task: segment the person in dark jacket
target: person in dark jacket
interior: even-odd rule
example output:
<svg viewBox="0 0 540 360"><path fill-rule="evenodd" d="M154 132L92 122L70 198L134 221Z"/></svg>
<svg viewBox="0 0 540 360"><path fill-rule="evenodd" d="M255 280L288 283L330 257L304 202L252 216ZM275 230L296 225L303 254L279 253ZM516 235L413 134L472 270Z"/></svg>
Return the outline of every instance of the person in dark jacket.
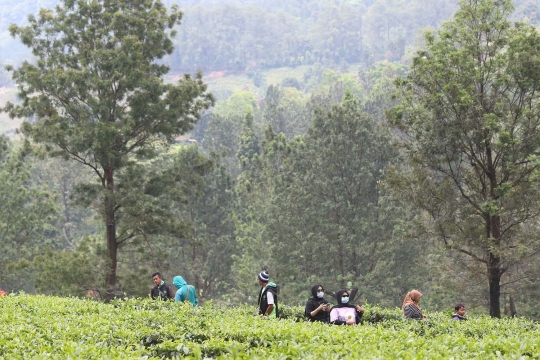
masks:
<svg viewBox="0 0 540 360"><path fill-rule="evenodd" d="M349 303L349 294L345 289L341 289L336 292L336 297L337 305L333 306L330 312L330 323L337 325L355 325L360 324L364 311L364 309L360 306Z"/></svg>
<svg viewBox="0 0 540 360"><path fill-rule="evenodd" d="M259 315L266 316L271 318L275 318L279 317L279 313L277 291L277 285L274 283L269 281L270 274L266 270L259 273L257 280L261 287L258 298L258 311Z"/></svg>
<svg viewBox="0 0 540 360"><path fill-rule="evenodd" d="M160 299L165 301L169 300L173 300L175 295L170 285L167 285L164 281L160 273L156 272L157 273L152 274L152 279L155 285L151 290L150 294L153 300Z"/></svg>
<svg viewBox="0 0 540 360"><path fill-rule="evenodd" d="M307 301L305 309L305 315L309 321L316 321L323 322L327 323L329 318L330 306L329 302L324 298L324 288L319 284L311 287L312 298Z"/></svg>
<svg viewBox="0 0 540 360"><path fill-rule="evenodd" d="M426 318L418 304L419 304L420 299L423 295L417 290L412 290L406 294L402 307L403 312L406 319L417 319L422 320L420 319Z"/></svg>
<svg viewBox="0 0 540 360"><path fill-rule="evenodd" d="M466 314L466 310L464 304L462 303L458 303L455 307L455 312L452 316L452 319L455 320L459 321L468 320L465 315Z"/></svg>

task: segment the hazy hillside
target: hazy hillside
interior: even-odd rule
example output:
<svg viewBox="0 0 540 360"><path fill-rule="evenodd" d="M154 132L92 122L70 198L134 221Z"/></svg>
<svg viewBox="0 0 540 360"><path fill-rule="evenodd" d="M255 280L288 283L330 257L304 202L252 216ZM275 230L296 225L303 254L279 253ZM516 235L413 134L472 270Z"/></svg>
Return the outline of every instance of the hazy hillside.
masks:
<svg viewBox="0 0 540 360"><path fill-rule="evenodd" d="M167 7L177 3L184 12L184 19L177 36L175 52L165 60L171 67L171 79L184 72L192 72L202 69L218 99L225 99L238 89L249 89L256 93L266 91L259 88L273 84L278 84L285 78L273 74L287 74L293 68L318 64L326 68L335 68L347 71L366 68L379 61L407 62L417 45L421 28L436 27L455 12L457 0L356 0L344 1L322 0L302 1L278 0L270 1L248 0L192 0L182 1L164 0ZM40 8L52 8L58 0L25 0L14 2L10 0L0 0L0 64L17 64L31 56L28 50L9 35L8 28L11 23L24 24L29 14L37 14ZM540 15L536 1L516 1L515 18L536 22ZM0 116L0 132L11 131L18 122L7 122L6 116ZM3 70L0 74L0 86L8 87L13 86ZM3 90L0 102L14 96L14 91ZM301 80L303 73L296 71L297 80ZM275 73L270 69L285 68Z"/></svg>
<svg viewBox="0 0 540 360"><path fill-rule="evenodd" d="M178 2L184 16L174 39L168 30L180 18L166 15L157 0L64 0L68 17L51 16L52 24L31 18L32 27L15 27L14 32L31 44L40 66L23 65L16 77L22 100L10 113L30 118L24 129L29 139L40 145L32 153L26 143L0 135L0 198L3 203L0 233L0 289L102 298L148 296L153 272L160 270L167 282L179 273L196 288L199 298L225 304L254 303L256 273L265 268L280 287L280 303L304 304L312 284L324 284L332 293L341 288L350 291L351 301L398 307L413 288L423 291L422 310L450 310L458 301L499 318L502 313L540 318L536 297L540 294L537 256L540 243L538 176L540 132L538 82L540 70L539 0L518 0L515 10L509 0L450 0L191 0ZM22 25L41 8L52 8L57 0L0 1L0 63L18 65L33 56L7 33L11 23ZM7 101L17 102L16 88L0 70L0 108ZM0 115L0 134L13 135L21 120L11 120ZM205 84L183 74L202 70Z"/></svg>

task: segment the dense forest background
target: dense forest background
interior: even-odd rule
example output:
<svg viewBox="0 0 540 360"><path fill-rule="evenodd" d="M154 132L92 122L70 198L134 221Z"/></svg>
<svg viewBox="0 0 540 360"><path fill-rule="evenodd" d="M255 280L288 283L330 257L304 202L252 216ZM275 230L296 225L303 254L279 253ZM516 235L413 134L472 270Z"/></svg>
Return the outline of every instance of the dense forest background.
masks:
<svg viewBox="0 0 540 360"><path fill-rule="evenodd" d="M460 300L478 312L488 312L489 294L484 268L446 245L420 224L427 214L402 198L388 184L387 169L401 164L400 150L391 144L396 132L388 127L386 112L397 105L395 79L406 76L416 54L426 46L423 32L436 30L458 10L457 1L435 0L226 0L188 0L177 3L184 14L171 53L159 61L170 68L165 80L172 82L201 69L216 102L189 132L177 137L173 146L160 148L158 157L139 160L141 166L122 173L124 204L128 204L121 220L129 225L146 224L146 228L126 238L119 249L117 294L148 296L153 271L161 271L168 282L178 274L196 287L201 300L228 304L238 302L255 303L257 273L266 268L280 288L280 298L287 304L302 304L310 295L311 284L322 283L329 292L342 287L359 289L358 301L392 307L400 306L405 294L414 287L424 294L422 305L429 310L449 309ZM15 132L23 119L12 120L1 114L0 129L5 135L0 143L0 288L7 290L83 296L90 290L104 294L108 258L99 204L92 200L93 171L75 162L49 156ZM539 263L533 255L504 272L500 301L504 312L539 318L540 310L534 300L539 294ZM54 8L56 1L0 1L0 63L17 67L25 60L35 61L30 50L9 35L9 24L26 25L28 16L43 8ZM510 19L533 25L540 23L540 2L535 0L517 0ZM152 176L171 168L179 172L168 192L152 197L151 185L161 186ZM5 70L0 75L0 102L17 101L15 85ZM174 232L169 230L163 217L175 217ZM130 210L145 207L144 217ZM176 2L165 0L166 7Z"/></svg>

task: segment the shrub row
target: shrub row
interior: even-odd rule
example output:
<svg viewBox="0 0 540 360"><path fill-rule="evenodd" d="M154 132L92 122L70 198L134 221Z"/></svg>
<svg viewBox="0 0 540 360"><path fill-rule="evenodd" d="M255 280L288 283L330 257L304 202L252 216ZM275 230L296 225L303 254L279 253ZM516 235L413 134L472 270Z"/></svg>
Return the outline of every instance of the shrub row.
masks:
<svg viewBox="0 0 540 360"><path fill-rule="evenodd" d="M421 321L407 321L402 319L398 310L367 308L364 324L356 327L336 326L305 322L301 316L303 309L296 307L283 307L285 318L279 320L256 317L254 308L249 306L221 307L208 304L195 309L187 304L164 303L133 299L105 304L82 299L23 295L0 298L0 358L49 358L53 359L140 358L154 359L165 358L237 358L241 359L266 358L282 359L305 358L399 358L403 359L474 358L538 358L540 354L540 329L536 323L523 319L494 319L472 316L468 322L457 322L449 319L448 314L428 313L428 319Z"/></svg>

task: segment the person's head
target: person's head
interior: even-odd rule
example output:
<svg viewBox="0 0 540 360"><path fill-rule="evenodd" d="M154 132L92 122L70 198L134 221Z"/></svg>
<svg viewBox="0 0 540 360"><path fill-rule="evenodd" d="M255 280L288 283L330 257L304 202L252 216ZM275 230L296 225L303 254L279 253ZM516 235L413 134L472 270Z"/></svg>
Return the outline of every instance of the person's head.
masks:
<svg viewBox="0 0 540 360"><path fill-rule="evenodd" d="M324 289L322 285L318 284L317 285L313 285L311 289L311 292L313 296L313 298L318 299L322 299L324 296Z"/></svg>
<svg viewBox="0 0 540 360"><path fill-rule="evenodd" d="M175 276L172 281L174 286L178 289L180 289L188 284L182 276Z"/></svg>
<svg viewBox="0 0 540 360"><path fill-rule="evenodd" d="M152 279L155 285L160 285L163 279L162 278L162 274L161 276L160 272L154 272L156 273L152 274Z"/></svg>
<svg viewBox="0 0 540 360"><path fill-rule="evenodd" d="M456 314L461 315L459 316L464 316L466 312L466 311L465 307L463 303L457 303L455 307Z"/></svg>
<svg viewBox="0 0 540 360"><path fill-rule="evenodd" d="M406 296L403 302L402 309L407 305L407 304L412 303L418 306L420 299L423 295L417 290L412 290L406 294Z"/></svg>
<svg viewBox="0 0 540 360"><path fill-rule="evenodd" d="M258 282L261 287L265 287L268 284L269 280L269 276L270 278L268 271L265 270L259 273L257 278Z"/></svg>
<svg viewBox="0 0 540 360"><path fill-rule="evenodd" d="M417 290L413 290L410 292L410 296L413 303L418 304L420 300L423 295Z"/></svg>
<svg viewBox="0 0 540 360"><path fill-rule="evenodd" d="M345 290L345 289L341 289L336 292L336 300L338 304L348 304L350 299L348 291Z"/></svg>

